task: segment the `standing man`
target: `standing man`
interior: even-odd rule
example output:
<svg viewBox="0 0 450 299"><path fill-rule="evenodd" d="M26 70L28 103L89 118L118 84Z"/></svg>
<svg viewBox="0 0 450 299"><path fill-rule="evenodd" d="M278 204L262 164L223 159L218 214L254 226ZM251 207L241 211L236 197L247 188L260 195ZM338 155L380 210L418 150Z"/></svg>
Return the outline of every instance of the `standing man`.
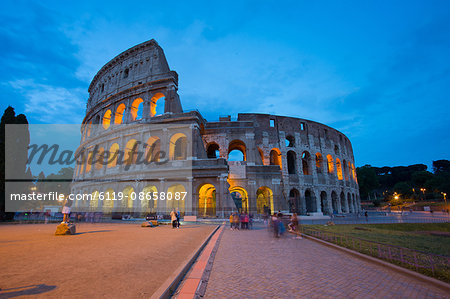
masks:
<svg viewBox="0 0 450 299"><path fill-rule="evenodd" d="M177 207L176 217L177 215L177 228L180 228L180 221L181 215L179 210Z"/></svg>
<svg viewBox="0 0 450 299"><path fill-rule="evenodd" d="M177 224L177 215L175 211L175 209L172 209L172 210L170 214L172 223L172 227L173 229L176 228Z"/></svg>

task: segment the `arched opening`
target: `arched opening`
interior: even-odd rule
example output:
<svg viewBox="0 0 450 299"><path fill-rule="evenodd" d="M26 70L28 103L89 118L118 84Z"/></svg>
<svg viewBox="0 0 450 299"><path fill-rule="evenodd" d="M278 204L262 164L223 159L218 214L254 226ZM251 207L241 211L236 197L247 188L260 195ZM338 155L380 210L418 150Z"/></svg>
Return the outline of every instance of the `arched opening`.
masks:
<svg viewBox="0 0 450 299"><path fill-rule="evenodd" d="M288 151L287 154L288 173L289 174L296 174L296 153L293 151Z"/></svg>
<svg viewBox="0 0 450 299"><path fill-rule="evenodd" d="M261 161L261 165L265 165L264 162L264 154L261 148L258 147L258 150Z"/></svg>
<svg viewBox="0 0 450 299"><path fill-rule="evenodd" d="M153 136L149 138L148 139L146 143L146 150L145 154L146 160L149 163L155 162L159 162L161 151L161 141L157 136Z"/></svg>
<svg viewBox="0 0 450 299"><path fill-rule="evenodd" d="M351 164L350 162L347 162L348 167L349 179L349 180L352 179L353 181L353 174Z"/></svg>
<svg viewBox="0 0 450 299"><path fill-rule="evenodd" d="M316 153L316 169L317 173L322 173L323 165L323 158L321 153Z"/></svg>
<svg viewBox="0 0 450 299"><path fill-rule="evenodd" d="M343 176L342 171L341 163L339 159L340 158L336 158L336 165L338 180L343 180Z"/></svg>
<svg viewBox="0 0 450 299"><path fill-rule="evenodd" d="M245 143L240 140L234 140L230 142L228 149L228 161L246 161L246 147Z"/></svg>
<svg viewBox="0 0 450 299"><path fill-rule="evenodd" d="M348 168L346 160L343 160L343 169L345 180L348 181L349 179L349 175Z"/></svg>
<svg viewBox="0 0 450 299"><path fill-rule="evenodd" d="M347 203L348 201L349 212L354 213L355 210L353 205L352 202L350 193L347 193Z"/></svg>
<svg viewBox="0 0 450 299"><path fill-rule="evenodd" d="M295 139L292 135L288 135L285 140L286 147L295 147Z"/></svg>
<svg viewBox="0 0 450 299"><path fill-rule="evenodd" d="M99 206L99 192L96 190L92 192L92 197L89 203L89 210L93 212L97 210Z"/></svg>
<svg viewBox="0 0 450 299"><path fill-rule="evenodd" d="M134 121L142 119L143 115L143 100L142 98L138 98L134 100L131 106L130 112L131 114L131 120Z"/></svg>
<svg viewBox="0 0 450 299"><path fill-rule="evenodd" d="M264 212L267 212L268 207L273 214L274 209L273 194L273 193L271 189L265 186L262 187L258 188L257 193L256 191L257 199L257 213L260 214L264 214Z"/></svg>
<svg viewBox="0 0 450 299"><path fill-rule="evenodd" d="M320 195L321 201L321 209L323 214L329 214L329 210L327 197L327 193L324 191L322 191Z"/></svg>
<svg viewBox="0 0 450 299"><path fill-rule="evenodd" d="M173 209L177 210L177 208L180 212L180 214L184 215L185 211L185 197L182 192L186 192L185 188L183 185L179 184L175 184L171 186L168 189L166 197L166 201L167 213L170 213ZM170 200L168 199L171 198Z"/></svg>
<svg viewBox="0 0 450 299"><path fill-rule="evenodd" d="M280 150L277 148L273 148L270 152L270 165L278 165L282 170L282 158Z"/></svg>
<svg viewBox="0 0 450 299"><path fill-rule="evenodd" d="M236 187L230 187L229 190L231 196L235 204L237 211L242 212L249 211L248 200L248 195L247 191L243 188L239 186L234 186Z"/></svg>
<svg viewBox="0 0 450 299"><path fill-rule="evenodd" d="M356 183L357 182L356 175L356 170L354 164L351 164L352 174L353 174L352 177L353 175L353 179Z"/></svg>
<svg viewBox="0 0 450 299"><path fill-rule="evenodd" d="M170 139L169 156L171 160L186 160L187 156L187 136L182 133L177 133L173 135Z"/></svg>
<svg viewBox="0 0 450 299"><path fill-rule="evenodd" d="M151 117L161 115L165 113L165 95L162 93L157 93L151 98L150 109L150 115Z"/></svg>
<svg viewBox="0 0 450 299"><path fill-rule="evenodd" d="M114 206L114 190L111 188L110 188L105 191L103 203L102 208L103 213L112 213Z"/></svg>
<svg viewBox="0 0 450 299"><path fill-rule="evenodd" d="M123 118L126 107L124 103L121 103L117 108L116 110L114 122L116 124L122 124L123 122Z"/></svg>
<svg viewBox="0 0 450 299"><path fill-rule="evenodd" d="M90 121L87 127L86 137L87 136L88 138L91 134L92 126L92 121Z"/></svg>
<svg viewBox="0 0 450 299"><path fill-rule="evenodd" d="M137 148L137 141L134 139L132 139L127 142L125 150L125 165L129 165L134 164L136 163L138 151Z"/></svg>
<svg viewBox="0 0 450 299"><path fill-rule="evenodd" d="M332 201L332 205L333 213L337 214L339 212L338 197L336 192L334 191L332 191L331 196Z"/></svg>
<svg viewBox="0 0 450 299"><path fill-rule="evenodd" d="M90 172L93 161L93 151L89 151L88 154L86 161L86 173L89 173Z"/></svg>
<svg viewBox="0 0 450 299"><path fill-rule="evenodd" d="M102 123L103 127L105 130L109 128L111 121L111 117L112 113L110 109L108 109L105 113L103 117Z"/></svg>
<svg viewBox="0 0 450 299"><path fill-rule="evenodd" d="M328 165L328 173L330 174L334 173L334 163L333 159L331 155L327 155Z"/></svg>
<svg viewBox="0 0 450 299"><path fill-rule="evenodd" d="M213 142L212 142L207 145L207 157L211 159L216 159L220 157L219 145L217 143Z"/></svg>
<svg viewBox="0 0 450 299"><path fill-rule="evenodd" d="M344 192L341 192L340 197L341 206L342 212L348 213L349 212L348 210L348 206L346 204L345 196Z"/></svg>
<svg viewBox="0 0 450 299"><path fill-rule="evenodd" d="M317 206L315 198L314 193L308 189L305 191L305 195L306 209L307 213L312 213L317 211Z"/></svg>
<svg viewBox="0 0 450 299"><path fill-rule="evenodd" d="M103 167L105 163L105 151L103 147L100 147L98 150L97 154L95 158L95 169L97 170L101 170Z"/></svg>
<svg viewBox="0 0 450 299"><path fill-rule="evenodd" d="M302 164L303 174L306 175L311 175L310 162L310 156L309 152L305 151L302 154Z"/></svg>
<svg viewBox="0 0 450 299"><path fill-rule="evenodd" d="M352 193L351 195L352 197L352 201L354 208L355 206L355 211L354 211L355 213L359 211L359 208L357 203L356 200L355 194Z"/></svg>
<svg viewBox="0 0 450 299"><path fill-rule="evenodd" d="M215 217L216 215L216 190L213 184L203 184L199 189L198 194L199 192L198 212L198 216L205 217Z"/></svg>
<svg viewBox="0 0 450 299"><path fill-rule="evenodd" d="M136 193L135 195L134 189L130 186L128 186L123 189L122 208L122 210L125 212L132 212L133 210L134 202L133 198L135 198Z"/></svg>
<svg viewBox="0 0 450 299"><path fill-rule="evenodd" d="M293 213L301 213L300 204L300 194L298 190L294 188L290 190L289 195L289 204L290 212Z"/></svg>
<svg viewBox="0 0 450 299"><path fill-rule="evenodd" d="M117 164L119 153L119 146L117 143L113 143L110 148L109 150L108 161L107 167L110 168L115 167Z"/></svg>
<svg viewBox="0 0 450 299"><path fill-rule="evenodd" d="M335 155L339 155L339 149L338 145L335 145L334 148Z"/></svg>
<svg viewBox="0 0 450 299"><path fill-rule="evenodd" d="M141 202L141 212L145 214L150 213L156 213L157 203L159 201L154 199L156 198L153 193L157 193L157 189L156 186L150 185L148 185L142 189L143 197L144 198Z"/></svg>

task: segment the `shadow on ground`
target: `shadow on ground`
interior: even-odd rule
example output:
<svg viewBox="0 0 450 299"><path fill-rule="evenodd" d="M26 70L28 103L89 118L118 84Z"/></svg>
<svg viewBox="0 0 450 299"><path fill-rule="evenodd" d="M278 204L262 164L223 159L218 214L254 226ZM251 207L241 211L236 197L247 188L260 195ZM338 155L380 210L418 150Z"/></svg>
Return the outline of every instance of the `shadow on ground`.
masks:
<svg viewBox="0 0 450 299"><path fill-rule="evenodd" d="M38 284L40 285L32 285L20 287L5 289L0 289L0 298L2 299L28 295L36 295L48 292L53 290L56 289L56 286L52 286L43 284Z"/></svg>

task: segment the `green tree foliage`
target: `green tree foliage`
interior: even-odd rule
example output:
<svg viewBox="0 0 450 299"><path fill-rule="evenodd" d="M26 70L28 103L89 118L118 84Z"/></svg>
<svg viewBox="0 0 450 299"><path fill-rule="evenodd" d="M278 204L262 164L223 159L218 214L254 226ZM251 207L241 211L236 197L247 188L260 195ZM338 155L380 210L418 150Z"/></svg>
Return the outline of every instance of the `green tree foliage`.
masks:
<svg viewBox="0 0 450 299"><path fill-rule="evenodd" d="M377 189L379 186L378 178L374 168L369 165L364 165L366 166L359 167L356 169L359 187L360 191L360 195L364 198L367 198L370 192L373 190Z"/></svg>
<svg viewBox="0 0 450 299"><path fill-rule="evenodd" d="M28 130L28 122L26 116L22 114L16 115L13 107L9 106L4 112L0 124L0 220L11 219L14 214L12 213L5 213L5 155L11 160L14 167L10 167L8 175L25 181L21 184L15 184L18 189L25 189L30 185L31 177L30 171L26 169L27 163L27 155L30 138ZM25 126L21 126L17 129L15 143L13 144L8 144L8 152L6 152L5 145L6 132L5 130L7 124L20 124Z"/></svg>
<svg viewBox="0 0 450 299"><path fill-rule="evenodd" d="M404 197L414 196L415 193L417 197L421 188L425 188L427 193L434 193L434 198L440 198L439 193L444 192L450 195L450 161L446 160L433 161L433 172L427 171L427 166L423 164L416 164L408 166L384 167L374 167L367 165L357 168L358 181L360 190L361 197L367 199L367 194L377 193L380 197L384 195L386 199L388 195L396 192Z"/></svg>

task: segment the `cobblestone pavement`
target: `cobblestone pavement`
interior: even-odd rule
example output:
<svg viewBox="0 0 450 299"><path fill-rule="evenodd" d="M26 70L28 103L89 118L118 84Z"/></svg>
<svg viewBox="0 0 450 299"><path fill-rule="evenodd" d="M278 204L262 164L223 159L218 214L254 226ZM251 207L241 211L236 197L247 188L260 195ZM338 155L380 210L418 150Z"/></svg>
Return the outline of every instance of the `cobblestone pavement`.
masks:
<svg viewBox="0 0 450 299"><path fill-rule="evenodd" d="M228 227L222 237L207 287L205 298L356 298L447 298L444 291L402 274L393 271L382 266L370 263L347 254L306 239L295 239L290 235L275 240L267 230L263 229L248 231L231 231Z"/></svg>

